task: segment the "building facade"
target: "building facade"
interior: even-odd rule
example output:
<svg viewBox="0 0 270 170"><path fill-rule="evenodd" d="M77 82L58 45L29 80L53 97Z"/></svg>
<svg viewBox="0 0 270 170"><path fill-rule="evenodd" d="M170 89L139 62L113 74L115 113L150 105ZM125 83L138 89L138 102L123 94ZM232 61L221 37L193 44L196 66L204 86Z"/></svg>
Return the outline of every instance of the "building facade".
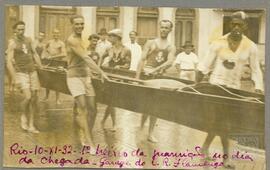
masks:
<svg viewBox="0 0 270 170"><path fill-rule="evenodd" d="M85 29L82 35L87 45L87 39L90 34L99 32L100 28L105 28L108 30L115 28L120 28L123 32L123 43L129 41L129 32L133 30L138 31L138 41L142 46L147 39L155 38L158 34L158 24L160 20L166 19L171 20L174 24L173 31L170 33L169 38L176 46L179 53L185 41L191 41L195 47L195 51L199 57L203 57L205 54L210 42L228 32L228 16L237 10L221 9L193 8L180 8L162 7L158 8L130 7L82 7L60 6L38 6L24 5L22 6L7 6L6 11L6 42L12 35L12 31L11 26L18 20L23 20L26 24L26 35L34 38L40 31L45 33L47 39L52 38L52 30L57 27L61 33L61 39L65 40L71 31L69 17L75 14L83 15L85 19ZM249 37L258 45L262 62L264 62L265 54L265 20L266 14L264 10L244 10L249 16L249 28L246 34Z"/></svg>

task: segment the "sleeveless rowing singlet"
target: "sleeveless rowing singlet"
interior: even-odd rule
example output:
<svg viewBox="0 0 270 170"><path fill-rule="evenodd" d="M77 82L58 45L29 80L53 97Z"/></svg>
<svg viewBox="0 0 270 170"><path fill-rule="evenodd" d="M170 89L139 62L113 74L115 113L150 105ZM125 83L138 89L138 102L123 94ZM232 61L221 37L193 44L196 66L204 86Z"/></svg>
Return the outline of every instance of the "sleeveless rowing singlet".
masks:
<svg viewBox="0 0 270 170"><path fill-rule="evenodd" d="M168 59L169 50L168 49L169 45L165 48L164 49L160 49L157 44L156 40L154 40L155 45L154 49L151 49L151 50L147 56L147 60L146 65L147 66L155 68L161 65L167 61Z"/></svg>
<svg viewBox="0 0 270 170"><path fill-rule="evenodd" d="M111 59L109 62L109 67L122 66L127 64L130 65L131 59L131 54L129 49L124 46L123 46L120 52L117 55L113 50L113 48L110 48L108 51L108 56L112 58Z"/></svg>
<svg viewBox="0 0 270 170"><path fill-rule="evenodd" d="M14 54L15 68L17 72L21 72L25 73L32 72L35 70L34 64L33 53L31 45L31 39L27 37L23 37L23 39L13 38L15 39L13 39L16 45L15 44Z"/></svg>

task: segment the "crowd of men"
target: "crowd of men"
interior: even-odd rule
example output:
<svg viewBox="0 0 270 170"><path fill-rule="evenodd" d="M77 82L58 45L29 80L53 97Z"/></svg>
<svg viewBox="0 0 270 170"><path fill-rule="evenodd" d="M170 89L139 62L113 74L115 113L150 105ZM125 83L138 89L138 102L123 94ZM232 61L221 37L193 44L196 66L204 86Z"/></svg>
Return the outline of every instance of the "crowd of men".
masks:
<svg viewBox="0 0 270 170"><path fill-rule="evenodd" d="M255 43L243 34L244 30L248 28L246 22L247 17L244 12L240 11L233 14L230 23L231 32L219 38L210 45L207 55L199 58L194 52L194 45L190 42L186 42L183 47L183 51L176 56L176 48L173 43L169 41L168 36L173 27L173 23L168 20L161 20L159 24L159 36L146 42L143 48L136 42L137 32L132 30L129 35L130 42L123 44L122 39L122 31L118 29L109 30L101 29L98 34L91 34L88 39L90 45L85 49L82 39L82 32L84 28L84 17L77 15L70 18L73 30L71 34L64 43L59 38L60 31L57 29L53 29L53 39L45 42L44 37L44 33L40 33L34 42L29 38L24 35L25 27L25 23L21 21L17 22L13 27L14 35L9 41L7 52L7 68L9 72L11 83L20 89L24 97L21 103L23 110L21 117L21 128L30 132L35 133L39 133L34 124L34 115L38 110L38 99L39 81L36 69L43 67L41 60L46 59L58 59L67 61L68 65L67 70L67 85L74 99L76 107L76 122L79 128L80 141L82 145L94 145L91 135L97 112L95 97L95 90L91 82L92 70L100 74L102 81L110 80L106 74L100 67L108 67L136 71L136 78L140 79L142 71L145 74L164 74L166 70L172 66L178 70L180 79L185 79L198 82L202 81L205 77L209 77L209 82L213 84L217 84L239 89L241 85L241 73L246 63L249 63L251 70L251 76L255 86L256 92L263 93L263 79L258 57L258 50ZM151 142L158 142L154 135L154 128L157 122L157 118L144 113L142 117L141 126L143 127L146 120L150 116L150 122L148 140ZM115 108L108 104L102 123L104 125L107 118L111 115L113 123L113 131L115 131L116 119ZM203 147L206 152L216 133L209 133ZM225 134L221 136L224 148L224 152L227 152L228 138ZM56 92L56 102L60 104L60 97L58 92ZM49 90L46 90L45 101L49 96Z"/></svg>

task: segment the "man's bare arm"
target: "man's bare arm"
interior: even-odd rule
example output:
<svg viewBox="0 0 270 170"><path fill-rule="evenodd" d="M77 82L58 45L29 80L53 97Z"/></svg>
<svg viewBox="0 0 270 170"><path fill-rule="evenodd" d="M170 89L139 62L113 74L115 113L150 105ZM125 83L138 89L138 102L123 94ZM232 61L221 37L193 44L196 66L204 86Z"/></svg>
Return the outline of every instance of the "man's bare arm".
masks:
<svg viewBox="0 0 270 170"><path fill-rule="evenodd" d="M260 66L259 61L257 45L256 47L255 43L252 47L250 56L249 61L250 66L251 70L251 77L255 85L255 91L258 92L262 93L263 90L264 92L263 76Z"/></svg>
<svg viewBox="0 0 270 170"><path fill-rule="evenodd" d="M152 41L150 41L148 40L144 46L143 49L141 56L141 58L137 68L136 74L136 78L139 79L142 71L144 67L145 61L146 61L149 50L150 50Z"/></svg>
<svg viewBox="0 0 270 170"><path fill-rule="evenodd" d="M36 64L40 67L42 67L42 63L41 62L40 57L36 51L34 43L31 41L31 46L33 53L33 57L35 61Z"/></svg>
<svg viewBox="0 0 270 170"><path fill-rule="evenodd" d="M68 44L75 54L84 60L89 68L94 69L94 71L95 71L101 74L101 75L107 79L108 79L104 72L103 71L94 61L94 60L89 57L86 50L85 50L81 47L79 42L73 39L67 41Z"/></svg>
<svg viewBox="0 0 270 170"><path fill-rule="evenodd" d="M100 57L100 58L98 62L98 66L104 66L104 60L108 55L108 50L106 50L104 54L101 56ZM105 63L105 65L106 65L106 64Z"/></svg>
<svg viewBox="0 0 270 170"><path fill-rule="evenodd" d="M14 55L15 43L12 41L11 40L8 46L7 53L7 68L9 73L10 73L12 81L15 81L16 72L12 62L14 57Z"/></svg>

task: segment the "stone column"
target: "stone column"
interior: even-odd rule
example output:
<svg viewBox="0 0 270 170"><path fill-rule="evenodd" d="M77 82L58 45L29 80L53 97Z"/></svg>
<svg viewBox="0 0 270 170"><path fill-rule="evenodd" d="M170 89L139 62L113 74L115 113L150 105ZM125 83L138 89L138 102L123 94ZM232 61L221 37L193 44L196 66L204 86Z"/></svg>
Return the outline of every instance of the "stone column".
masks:
<svg viewBox="0 0 270 170"><path fill-rule="evenodd" d="M25 35L32 38L33 39L36 37L34 36L38 34L39 22L39 7L37 6L27 5L23 5L21 9L22 9L22 19L25 23L26 24L25 31Z"/></svg>
<svg viewBox="0 0 270 170"><path fill-rule="evenodd" d="M129 41L129 32L133 30L136 30L135 25L135 8L133 7L123 7L122 10L122 21L120 27L122 29L123 33L123 37L122 42L125 43Z"/></svg>

